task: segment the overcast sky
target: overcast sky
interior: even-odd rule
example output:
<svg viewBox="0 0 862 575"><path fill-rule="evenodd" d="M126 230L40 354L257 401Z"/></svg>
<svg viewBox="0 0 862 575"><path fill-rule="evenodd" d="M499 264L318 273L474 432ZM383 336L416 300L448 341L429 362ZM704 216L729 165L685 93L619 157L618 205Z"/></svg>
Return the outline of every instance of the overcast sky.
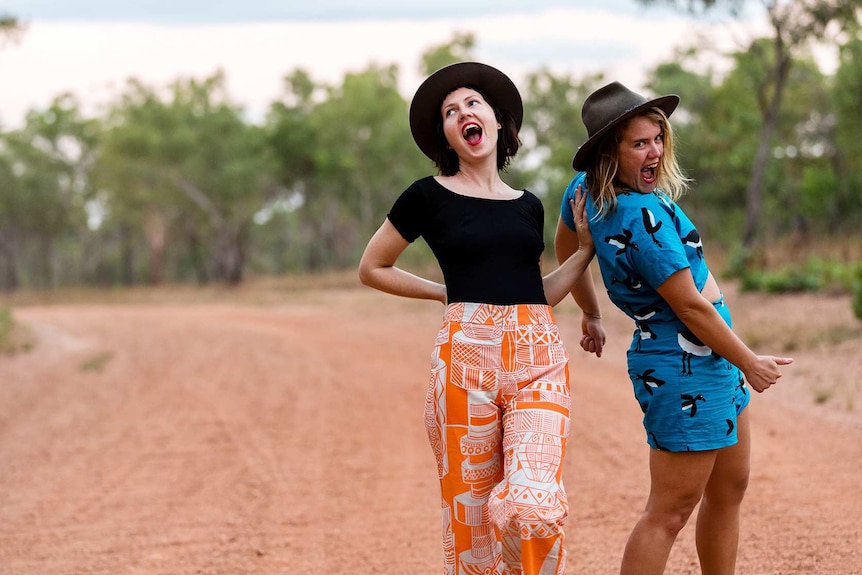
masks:
<svg viewBox="0 0 862 575"><path fill-rule="evenodd" d="M346 72L365 70L370 63L399 65L402 91L408 99L421 80L417 72L422 51L450 40L456 32L473 32L477 40L475 58L504 69L518 84L524 74L544 67L581 76L598 71L639 90L646 70L657 62L669 60L675 48L693 41L700 31L711 41L726 45L744 34L737 25L695 20L663 8L645 8L633 0L469 0L209 0L0 0L0 14L8 13L27 23L19 42L0 45L0 128L17 127L28 109L46 107L56 95L69 90L80 98L87 113L98 113L100 107L112 101L131 77L158 88L179 77L203 77L223 69L232 97L254 118L261 117L269 104L281 95L284 75L303 67L317 82L338 83ZM758 25L755 16L746 25Z"/></svg>
<svg viewBox="0 0 862 575"><path fill-rule="evenodd" d="M5 11L28 20L67 20L113 22L120 21L135 21L188 24L275 21L322 21L415 19L450 17L466 18L511 13L539 13L554 8L599 8L614 12L648 12L633 0L424 0L164 0L129 1L105 0L0 0L0 12ZM655 15L669 11L652 7L648 11Z"/></svg>

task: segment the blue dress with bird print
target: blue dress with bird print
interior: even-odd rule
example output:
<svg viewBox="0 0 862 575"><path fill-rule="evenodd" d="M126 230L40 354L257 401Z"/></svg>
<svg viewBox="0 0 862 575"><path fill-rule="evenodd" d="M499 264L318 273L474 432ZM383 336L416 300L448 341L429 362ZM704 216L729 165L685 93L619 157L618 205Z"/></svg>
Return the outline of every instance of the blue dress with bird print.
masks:
<svg viewBox="0 0 862 575"><path fill-rule="evenodd" d="M626 190L618 194L616 205L601 216L594 202L587 201L587 215L604 284L612 303L634 321L635 328L627 356L629 373L636 398L644 414L643 421L648 443L655 449L674 451L695 451L715 449L736 444L736 418L751 400L740 370L714 352L691 333L656 289L674 273L688 268L698 290L702 290L709 274L700 237L694 225L676 203L658 190L652 194ZM579 173L569 184L562 200L561 217L570 229L575 230L570 203L579 184L586 190L585 173ZM711 303L730 327L731 317L723 298Z"/></svg>

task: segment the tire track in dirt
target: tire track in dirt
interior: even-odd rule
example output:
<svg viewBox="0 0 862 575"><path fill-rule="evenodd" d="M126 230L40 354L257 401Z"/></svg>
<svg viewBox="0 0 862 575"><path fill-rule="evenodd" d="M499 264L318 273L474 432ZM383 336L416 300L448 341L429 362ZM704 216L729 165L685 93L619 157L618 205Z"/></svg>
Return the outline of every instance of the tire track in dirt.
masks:
<svg viewBox="0 0 862 575"><path fill-rule="evenodd" d="M434 466L421 423L431 347L441 317L439 305L388 298L364 289L311 295L292 304L260 306L213 304L26 307L14 310L16 317L37 329L38 346L30 353L0 358L0 574L273 574L277 573L419 575L438 574L440 561L438 497ZM763 396L753 400L754 451L752 481L745 509L739 573L758 575L797 574L851 575L859 572L862 502L857 480L862 458L862 427L832 421ZM562 304L557 315L572 357L573 419L565 476L570 502L568 536L569 572L590 575L616 572L624 542L643 505L648 488L647 457L639 411L625 374L624 351L630 332L627 322L611 316L607 322L611 343L602 360L585 355L576 346L580 324L571 304ZM691 525L672 553L668 573L697 573ZM101 369L84 370L82 364L109 353Z"/></svg>

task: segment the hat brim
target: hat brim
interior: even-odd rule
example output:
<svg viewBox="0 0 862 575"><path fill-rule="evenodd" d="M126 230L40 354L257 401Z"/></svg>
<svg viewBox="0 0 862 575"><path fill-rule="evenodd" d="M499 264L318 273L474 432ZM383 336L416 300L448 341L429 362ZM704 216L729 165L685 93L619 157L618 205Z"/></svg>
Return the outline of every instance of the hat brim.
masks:
<svg viewBox="0 0 862 575"><path fill-rule="evenodd" d="M520 129L523 117L523 104L519 91L510 78L495 68L478 62L460 62L439 69L426 79L418 88L412 100L409 113L409 124L414 140L421 151L435 162L435 122L440 116L442 103L446 96L458 88L465 87L476 89L491 100L498 110L506 110L514 116L516 127Z"/></svg>
<svg viewBox="0 0 862 575"><path fill-rule="evenodd" d="M578 149L572 160L572 166L577 171L584 171L588 168L596 147L607 133L620 123L632 117L640 114L652 108L659 108L669 118L679 104L680 98L676 95L667 95L647 101L631 109L627 110L594 134Z"/></svg>

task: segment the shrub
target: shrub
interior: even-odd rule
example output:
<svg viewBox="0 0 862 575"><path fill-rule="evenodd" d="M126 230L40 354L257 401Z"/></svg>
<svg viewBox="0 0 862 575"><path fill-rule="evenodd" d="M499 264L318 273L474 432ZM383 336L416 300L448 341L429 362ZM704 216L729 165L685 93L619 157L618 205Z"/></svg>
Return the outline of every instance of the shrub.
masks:
<svg viewBox="0 0 862 575"><path fill-rule="evenodd" d="M745 291L763 291L771 293L814 292L827 291L835 293L854 293L857 284L862 282L862 264L849 264L834 260L827 260L816 258L811 258L802 266L786 266L777 270L748 270L741 273L740 278L740 288Z"/></svg>
<svg viewBox="0 0 862 575"><path fill-rule="evenodd" d="M852 307L855 318L862 320L862 267L860 267L857 274L853 292Z"/></svg>
<svg viewBox="0 0 862 575"><path fill-rule="evenodd" d="M810 291L817 291L821 286L817 275L805 270L788 268L778 271L748 271L741 277L741 289L748 291L764 291L770 293L786 293Z"/></svg>
<svg viewBox="0 0 862 575"><path fill-rule="evenodd" d="M0 308L0 353L8 352L12 350L12 332L15 324L10 308Z"/></svg>

